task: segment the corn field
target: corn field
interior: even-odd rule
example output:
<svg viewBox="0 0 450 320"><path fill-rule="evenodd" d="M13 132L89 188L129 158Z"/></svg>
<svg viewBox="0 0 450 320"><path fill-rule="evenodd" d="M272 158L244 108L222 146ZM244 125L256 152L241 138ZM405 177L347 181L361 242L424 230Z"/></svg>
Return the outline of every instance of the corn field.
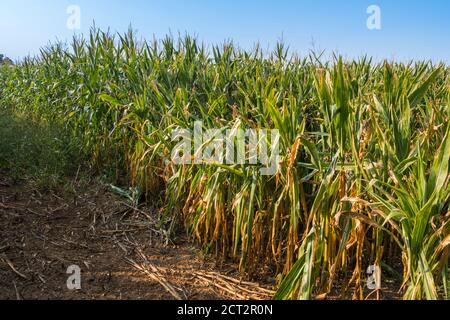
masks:
<svg viewBox="0 0 450 320"><path fill-rule="evenodd" d="M390 62L376 63L366 57L351 62L337 56L328 62L313 53L303 59L291 54L283 44L278 44L272 53L266 54L258 47L251 51L245 51L230 43L208 48L191 36L139 42L133 32L117 35L93 29L87 38L75 37L70 45L56 44L43 48L37 57L27 58L15 66L2 67L0 73L0 106L52 123L60 123L73 135L81 138L95 168L107 168L127 177L129 187L139 191L149 203L161 197L160 221L174 232L185 230L205 250L219 258L237 261L242 274L253 277L267 269L280 283L275 299L311 299L330 294L334 289L352 294L354 299L365 299L366 267L373 265L398 271L401 279L398 289L405 299L449 299L450 209L450 73L447 65L428 62ZM169 156L177 143L171 136L176 127L190 128L200 119L205 128L254 129L277 129L280 134L280 159L275 176L262 176L254 165L175 165Z"/></svg>

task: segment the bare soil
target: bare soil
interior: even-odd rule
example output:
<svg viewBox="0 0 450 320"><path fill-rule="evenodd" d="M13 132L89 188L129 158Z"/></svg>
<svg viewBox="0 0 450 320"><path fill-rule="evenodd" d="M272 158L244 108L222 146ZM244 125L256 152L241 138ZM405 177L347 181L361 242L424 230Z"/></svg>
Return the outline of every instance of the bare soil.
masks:
<svg viewBox="0 0 450 320"><path fill-rule="evenodd" d="M200 251L186 241L175 244L170 241L163 230L159 230L154 219L155 208L133 208L106 188L95 184L87 188L83 187L73 193L51 190L38 190L30 180L17 184L11 184L4 172L0 172L0 300L30 299L35 300L60 299L76 300L98 299L102 300L179 299L269 299L273 293L273 286L242 282L234 264L217 265L213 260L203 257ZM71 290L67 289L67 268L74 264L81 268L81 290Z"/></svg>

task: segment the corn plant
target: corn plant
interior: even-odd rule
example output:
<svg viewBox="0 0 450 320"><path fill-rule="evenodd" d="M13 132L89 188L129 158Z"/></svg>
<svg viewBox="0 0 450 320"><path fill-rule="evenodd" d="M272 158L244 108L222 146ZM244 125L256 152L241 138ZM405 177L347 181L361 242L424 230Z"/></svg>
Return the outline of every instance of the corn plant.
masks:
<svg viewBox="0 0 450 320"><path fill-rule="evenodd" d="M402 63L390 62L376 63L366 57L349 62L338 56L327 62L315 54L302 58L292 53L282 44L278 44L273 53L266 55L258 46L252 51L244 51L230 42L208 49L196 39L187 35L176 40L172 37L152 41L138 40L132 31L122 35L93 29L87 38L76 37L69 45L59 43L43 48L38 56L27 58L15 66L0 67L0 107L59 124L83 143L83 150L91 156L92 167L99 172L108 169L114 179L127 178L126 190L140 190L148 202L161 197L159 220L174 232L184 229L207 251L221 258L238 261L242 274L253 277L263 272L276 276L279 281L278 299L310 299L330 295L335 287L339 287L343 298L352 289L354 299L365 299L364 272L367 265L390 266L398 259L403 262L403 284L398 287L407 299L432 299L448 297L449 217L449 184L448 180L450 97L449 70L447 66L421 62ZM180 128L192 129L195 121L202 121L203 129L224 128L235 131L251 129L277 129L280 134L280 155L276 175L262 176L255 166L242 164L200 163L175 164L170 157L178 143L173 134Z"/></svg>

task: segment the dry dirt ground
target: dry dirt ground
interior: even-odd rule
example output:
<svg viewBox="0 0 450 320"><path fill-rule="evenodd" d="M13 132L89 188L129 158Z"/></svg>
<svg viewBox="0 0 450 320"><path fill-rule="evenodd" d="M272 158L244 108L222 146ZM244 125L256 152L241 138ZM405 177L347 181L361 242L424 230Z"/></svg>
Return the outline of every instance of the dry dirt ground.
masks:
<svg viewBox="0 0 450 320"><path fill-rule="evenodd" d="M167 239L163 231L158 230L152 216L152 208L133 208L105 188L95 185L71 194L60 192L39 190L29 182L23 182L19 185L10 183L5 174L0 171L0 300L31 299L45 300L50 299L134 299L269 299L273 293L273 287L240 281L235 265L216 265L213 261L203 257L197 249L185 242L176 245ZM67 270L70 265L78 265L81 269L81 290L68 290L67 285L68 276Z"/></svg>

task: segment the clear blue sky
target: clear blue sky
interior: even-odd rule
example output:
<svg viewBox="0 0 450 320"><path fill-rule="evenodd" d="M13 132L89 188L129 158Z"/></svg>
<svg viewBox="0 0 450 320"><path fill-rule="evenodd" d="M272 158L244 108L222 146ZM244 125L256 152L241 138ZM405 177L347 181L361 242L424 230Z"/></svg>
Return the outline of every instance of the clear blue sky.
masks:
<svg viewBox="0 0 450 320"><path fill-rule="evenodd" d="M94 20L99 27L121 32L126 31L130 23L140 36L150 39L154 36L161 37L170 31L174 34L187 32L195 35L207 44L215 44L231 38L243 48L251 48L255 42L259 42L266 48L273 45L281 38L294 50L304 55L312 46L313 39L316 48L325 49L329 52L336 51L348 57L353 57L367 54L378 59L426 59L450 61L450 0L444 0L272 0L128 0L0 0L0 52L16 60L28 54L36 54L40 47L56 39L65 40L71 38L73 32L66 28L67 15L66 8L73 3L81 8L81 33L87 33ZM381 9L382 30L373 31L367 30L367 7L372 4L378 5Z"/></svg>

